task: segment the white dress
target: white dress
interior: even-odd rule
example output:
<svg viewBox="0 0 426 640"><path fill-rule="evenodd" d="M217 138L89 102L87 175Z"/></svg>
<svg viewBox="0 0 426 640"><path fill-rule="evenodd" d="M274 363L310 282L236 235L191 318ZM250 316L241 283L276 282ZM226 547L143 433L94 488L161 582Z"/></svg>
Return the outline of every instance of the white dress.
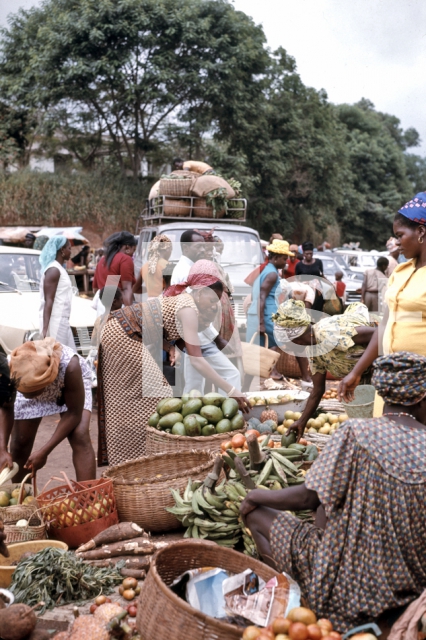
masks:
<svg viewBox="0 0 426 640"><path fill-rule="evenodd" d="M82 372L85 395L84 409L92 412L92 375L89 367L83 358L75 353L70 347L63 346L59 366L58 375L54 381L48 386L44 390L41 395L34 398L26 398L19 392L17 392L14 408L14 416L15 420L22 420L38 418L65 412L69 410L62 399L65 375L68 365L73 357L78 357Z"/></svg>
<svg viewBox="0 0 426 640"><path fill-rule="evenodd" d="M53 267L59 269L60 275L54 301L48 331L46 337L53 337L58 342L71 348L75 353L77 351L70 325L70 319L72 299L72 287L70 278L63 266L55 260L48 265L41 278L40 285L40 308L39 313L40 331L42 334L43 326L43 316L45 304L44 287L45 274L47 270Z"/></svg>

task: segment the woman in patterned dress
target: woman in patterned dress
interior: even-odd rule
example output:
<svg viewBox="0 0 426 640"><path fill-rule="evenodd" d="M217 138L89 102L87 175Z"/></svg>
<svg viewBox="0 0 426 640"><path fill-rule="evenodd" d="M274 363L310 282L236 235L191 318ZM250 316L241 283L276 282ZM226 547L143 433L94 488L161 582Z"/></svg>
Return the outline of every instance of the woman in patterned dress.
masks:
<svg viewBox="0 0 426 640"><path fill-rule="evenodd" d="M295 355L305 354L310 360L310 369L312 374L313 388L301 417L291 425L290 431L295 431L298 438L302 436L308 421L318 407L326 387L326 377L328 372L336 378L341 378L350 372L363 354L375 331L375 326L365 305L360 303L353 303L349 305L343 314L326 317L311 325L312 319L301 300L290 299L280 305L278 312L271 317L276 322L274 331L276 339L280 344L285 343L286 351L291 353L291 343L305 347L304 351L295 352Z"/></svg>
<svg viewBox="0 0 426 640"><path fill-rule="evenodd" d="M200 374L230 395L236 395L241 409L246 410L247 406L242 394L220 376L215 371L202 356L198 335L199 321L203 324L211 322L216 315L224 285L214 276L201 273L191 273L187 280L192 292L169 297L160 297L130 306L112 313L102 332L98 363L99 437L98 465L113 465L145 455L146 451L146 427L149 416L153 413L160 398L173 397L173 392L162 373L162 349L169 351L171 363L175 360L173 341L182 340L192 364Z"/></svg>
<svg viewBox="0 0 426 640"><path fill-rule="evenodd" d="M350 419L339 428L306 475L305 484L278 491L253 490L241 504L241 510L254 537L260 554L265 562L291 575L298 583L309 606L320 617L329 618L340 633L356 625L370 622L385 612L407 604L418 597L426 588L426 358L403 351L377 359L374 366L373 384L385 403L384 416L368 420ZM305 509L317 510L316 525L300 521L288 512Z"/></svg>
<svg viewBox="0 0 426 640"><path fill-rule="evenodd" d="M22 480L28 469L34 473L45 465L48 456L58 444L67 437L73 452L73 460L77 481L96 478L95 454L91 443L89 430L92 407L92 399L91 372L86 362L69 347L58 343L51 337L41 341L34 341L25 343L13 351L10 358L10 373L7 363L3 363L3 371L0 371L0 470L6 466L12 467L12 461L17 462L20 468L16 480ZM38 428L43 417L57 414L61 415L57 427L49 440L39 449L32 453L34 443ZM7 451L10 437L10 453Z"/></svg>

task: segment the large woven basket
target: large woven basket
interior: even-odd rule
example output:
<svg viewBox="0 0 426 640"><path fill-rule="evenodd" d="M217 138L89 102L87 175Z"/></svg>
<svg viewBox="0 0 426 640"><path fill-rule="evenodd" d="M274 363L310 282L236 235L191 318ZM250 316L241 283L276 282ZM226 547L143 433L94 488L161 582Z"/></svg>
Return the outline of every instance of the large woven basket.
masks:
<svg viewBox="0 0 426 640"><path fill-rule="evenodd" d="M186 197L190 196L192 188L196 180L199 176L198 174L188 171L176 171L172 174L179 177L164 177L160 179L159 190L159 196L169 196L178 198L181 197Z"/></svg>
<svg viewBox="0 0 426 640"><path fill-rule="evenodd" d="M209 451L194 451L177 451L147 456L134 460L121 463L105 471L103 476L112 480L115 494L120 521L127 521L134 522L147 531L156 532L164 532L180 528L181 524L174 515L166 511L166 507L176 506L170 489L176 489L182 494L187 485L188 479L197 480L204 480L213 467L215 456Z"/></svg>
<svg viewBox="0 0 426 640"><path fill-rule="evenodd" d="M164 198L163 211L163 215L171 217L185 216L189 216L191 212L191 199L173 199L168 197Z"/></svg>
<svg viewBox="0 0 426 640"><path fill-rule="evenodd" d="M166 452L201 450L219 453L222 442L229 440L237 433L245 433L246 427L240 430L209 436L200 436L196 437L182 436L167 433L148 426L146 429L146 445L148 455L152 455L157 453Z"/></svg>
<svg viewBox="0 0 426 640"><path fill-rule="evenodd" d="M194 217L208 218L212 218L219 219L224 217L225 213L225 208L221 211L216 212L216 216L212 206L206 204L206 198L194 198L193 203L193 213Z"/></svg>
<svg viewBox="0 0 426 640"><path fill-rule="evenodd" d="M33 481L34 486L25 482L31 474L28 474L20 484L10 483L1 486L1 491L11 492L16 489L20 489L18 500L18 504L5 507L0 507L0 519L5 525L14 524L20 520L24 519L28 521L37 510L38 506L37 502L33 502L32 504L22 504L24 497L24 490L26 496L35 496L36 492L35 479Z"/></svg>
<svg viewBox="0 0 426 640"><path fill-rule="evenodd" d="M287 377L298 379L302 378L302 374L299 365L295 356L284 352L282 352L277 362L276 367L279 373Z"/></svg>
<svg viewBox="0 0 426 640"><path fill-rule="evenodd" d="M197 540L183 540L169 545L155 554L147 577L141 588L136 625L144 640L169 640L172 636L173 640L240 640L243 632L243 628L215 619L196 610L170 590L169 585L187 570L204 567L219 567L236 574L250 568L266 581L279 575L273 569L259 561L230 549L221 547L212 542Z"/></svg>

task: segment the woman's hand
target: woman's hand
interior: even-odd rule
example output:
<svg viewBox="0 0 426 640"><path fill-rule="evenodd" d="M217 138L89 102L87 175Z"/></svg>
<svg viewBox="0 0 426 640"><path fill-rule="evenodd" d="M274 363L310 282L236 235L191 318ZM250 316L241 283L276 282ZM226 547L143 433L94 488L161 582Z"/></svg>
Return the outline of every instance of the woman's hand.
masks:
<svg viewBox="0 0 426 640"><path fill-rule="evenodd" d="M174 345L171 345L168 355L169 355L170 366L175 366L177 360L176 355L176 350Z"/></svg>
<svg viewBox="0 0 426 640"><path fill-rule="evenodd" d="M264 334L266 333L265 325L264 320L261 320L259 324L259 333Z"/></svg>
<svg viewBox="0 0 426 640"><path fill-rule="evenodd" d="M12 470L13 464L12 457L10 453L6 450L2 450L1 452L0 450L0 471L1 471L7 467Z"/></svg>
<svg viewBox="0 0 426 640"><path fill-rule="evenodd" d="M361 379L361 375L357 374L352 371L340 382L338 389L338 395L339 401L343 400L348 403L353 401L355 397L354 394L355 389L360 383Z"/></svg>
<svg viewBox="0 0 426 640"><path fill-rule="evenodd" d="M297 441L302 437L303 437L305 429L305 423L303 422L299 419L300 420L295 421L289 428L286 433L286 436L290 435L291 432L295 432Z"/></svg>
<svg viewBox="0 0 426 640"><path fill-rule="evenodd" d="M254 502L251 501L248 496L241 502L240 507L240 512L242 516L246 516L247 515L256 509L259 505Z"/></svg>
<svg viewBox="0 0 426 640"><path fill-rule="evenodd" d="M32 473L33 478L38 470L44 467L47 461L47 454L41 449L32 453L23 468L30 470Z"/></svg>
<svg viewBox="0 0 426 640"><path fill-rule="evenodd" d="M245 395L240 393L240 392L236 392L241 394L239 395L235 395L229 396L236 400L238 404L239 408L244 414L248 414L250 412L251 408L251 407L248 403L247 399Z"/></svg>

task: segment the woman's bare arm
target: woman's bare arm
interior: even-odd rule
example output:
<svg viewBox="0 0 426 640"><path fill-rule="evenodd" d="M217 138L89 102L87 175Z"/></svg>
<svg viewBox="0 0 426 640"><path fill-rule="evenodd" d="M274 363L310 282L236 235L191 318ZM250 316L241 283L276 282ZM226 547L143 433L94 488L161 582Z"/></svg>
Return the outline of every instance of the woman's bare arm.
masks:
<svg viewBox="0 0 426 640"><path fill-rule="evenodd" d="M45 276L43 290L45 301L43 316L43 322L42 333L44 339L47 334L54 302L60 277L60 273L58 269L54 267L50 267L45 273Z"/></svg>

